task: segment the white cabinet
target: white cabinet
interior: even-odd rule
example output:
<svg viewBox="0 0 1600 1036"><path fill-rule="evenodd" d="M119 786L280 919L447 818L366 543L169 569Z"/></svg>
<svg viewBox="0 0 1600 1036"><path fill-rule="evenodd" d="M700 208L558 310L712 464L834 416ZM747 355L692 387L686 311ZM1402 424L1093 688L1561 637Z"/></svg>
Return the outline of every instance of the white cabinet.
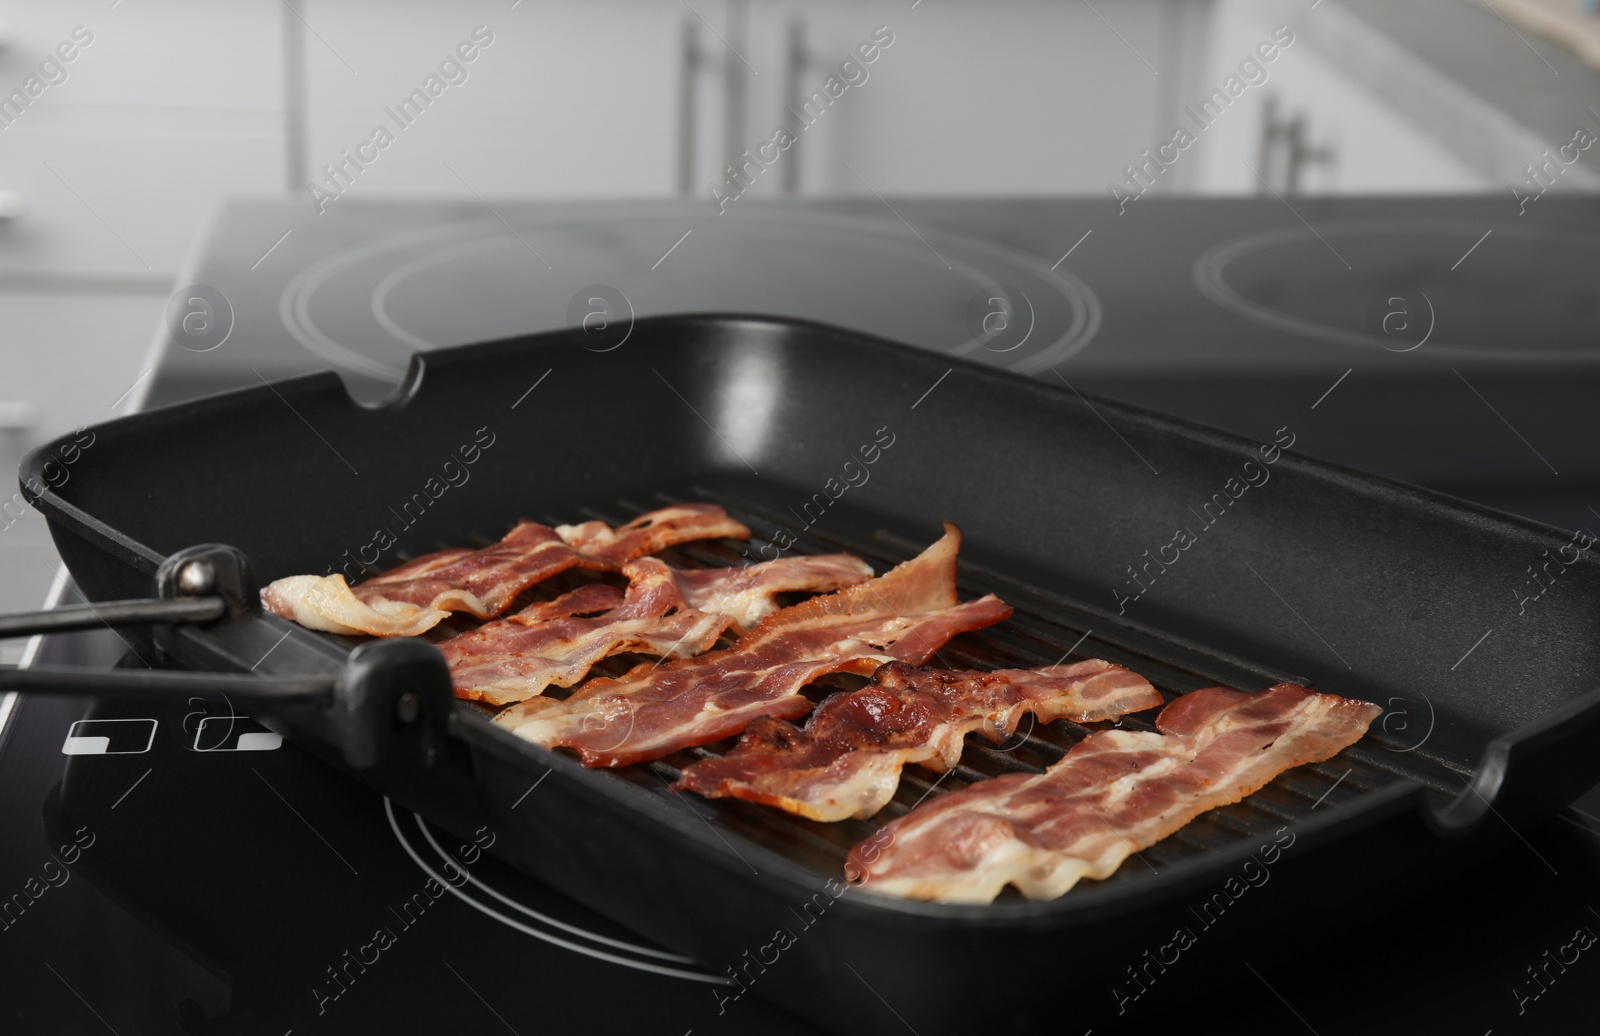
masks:
<svg viewBox="0 0 1600 1036"><path fill-rule="evenodd" d="M848 85L832 108L799 136L799 183L802 193L868 194L868 185L882 194L1009 195L1096 191L1152 141L1192 48L1182 44L1187 37L1198 43L1208 3L1168 3L1161 0L1114 0L1097 4L1004 2L985 4L836 2L757 5L751 15L761 76L753 81L749 130L752 141L767 139L780 119L793 124L784 92L790 66L783 25L799 24L808 58L798 71L799 93L808 94L832 77ZM855 51L882 24L895 40L870 66L862 63ZM776 178L768 175L751 193L776 193Z"/></svg>
<svg viewBox="0 0 1600 1036"><path fill-rule="evenodd" d="M569 198L666 196L679 192L683 151L693 154L688 193L709 199L709 187L723 183L730 152L756 151L782 124L796 130L804 115L786 110L834 78L838 98L770 172L756 176L752 196L781 194L788 176L802 194L868 193L860 176L883 194L1020 194L1097 190L1147 146L1168 115L1203 29L1209 4L1161 0L1104 0L1100 4L1011 2L976 5L835 0L694 0L615 0L604 5L558 0L507 7L454 7L409 0L386 5L381 19L368 4L345 2L307 5L307 175L317 184L381 126L395 139L370 162L348 162L332 176L341 198L428 194ZM472 61L446 75L439 66L481 24L494 38ZM869 65L856 52L881 24L892 41ZM435 90L418 118L398 106L432 76Z"/></svg>
<svg viewBox="0 0 1600 1036"><path fill-rule="evenodd" d="M1298 189L1304 193L1381 193L1479 191L1499 188L1436 137L1437 130L1401 115L1390 99L1368 88L1341 68L1325 40L1338 29L1342 48L1361 47L1361 37L1369 37L1366 50L1396 50L1394 61L1419 66L1419 61L1382 39L1331 0L1315 11L1305 4L1280 0L1219 0L1205 63L1190 106L1222 85L1229 75L1240 75L1240 64L1254 57L1254 48L1282 26L1295 40L1270 63L1259 63L1261 83L1251 85L1201 136L1191 155L1197 174L1192 187L1204 193L1264 193L1253 167L1281 191L1285 186L1281 161L1268 160L1272 170L1259 168L1268 101L1274 99L1280 119L1303 116L1303 142L1309 149L1332 152L1326 159L1304 163ZM1415 74L1440 75L1418 66Z"/></svg>
<svg viewBox="0 0 1600 1036"><path fill-rule="evenodd" d="M16 467L28 450L59 433L107 418L141 374L171 283L211 207L228 194L280 193L284 186L283 6L273 0L169 0L159 3L58 0L0 0L6 38L0 50L0 190L15 207L0 225L0 611L38 606L52 577L56 560L43 519L14 496Z"/></svg>
<svg viewBox="0 0 1600 1036"><path fill-rule="evenodd" d="M309 180L325 184L324 167L339 163L383 127L394 142L364 151L376 160L346 167L333 184L344 191L339 200L407 194L565 198L667 195L674 190L681 21L690 15L684 4L649 0L613 0L602 5L571 0L535 0L517 5L448 5L400 0L381 6L351 2L308 5L305 15L316 32L305 39L309 106L305 167ZM695 6L710 17L720 17L718 5L697 0ZM463 61L455 50L462 44L474 57Z"/></svg>
<svg viewBox="0 0 1600 1036"><path fill-rule="evenodd" d="M131 0L114 4L109 0L0 0L0 17L9 27L7 44L0 50L0 91L10 92L64 41L90 39L70 62L62 62L65 81L48 86L36 100L45 105L109 106L127 110L136 121L139 109L159 108L245 110L280 110L283 96L281 35L282 5L276 0Z"/></svg>
<svg viewBox="0 0 1600 1036"><path fill-rule="evenodd" d="M31 277L120 274L171 279L208 211L227 195L279 193L286 185L283 36L286 8L273 0L231 0L226 5L192 0L117 4L71 0L0 0L8 41L0 51L0 187L21 209L0 222L0 272L24 272Z"/></svg>
<svg viewBox="0 0 1600 1036"><path fill-rule="evenodd" d="M27 207L17 218L0 222L0 273L132 275L154 288L173 279L209 211L226 195L278 193L282 188L282 139L274 124L230 115L190 114L184 126L168 119L158 132L106 125L97 109L30 112L31 126L17 125L0 137L0 186L16 191Z"/></svg>
<svg viewBox="0 0 1600 1036"><path fill-rule="evenodd" d="M16 421L25 427L0 428L0 612L35 608L45 596L56 562L43 517L17 500L16 472L22 457L34 447L62 433L115 416L115 408L139 379L166 297L49 291L20 293L0 287L0 401L25 402L33 419Z"/></svg>

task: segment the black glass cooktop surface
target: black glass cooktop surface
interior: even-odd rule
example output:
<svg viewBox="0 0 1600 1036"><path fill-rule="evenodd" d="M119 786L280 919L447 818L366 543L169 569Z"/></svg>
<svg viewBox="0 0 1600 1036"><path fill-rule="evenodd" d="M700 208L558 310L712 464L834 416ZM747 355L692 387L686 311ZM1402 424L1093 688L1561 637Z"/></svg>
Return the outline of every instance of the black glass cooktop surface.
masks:
<svg viewBox="0 0 1600 1036"><path fill-rule="evenodd" d="M175 333L147 396L154 405L322 368L339 370L358 399L377 399L392 391L414 351L577 325L592 331L598 349L625 347L633 318L666 313L725 311L808 318L975 360L1259 437L1291 423L1315 455L1575 528L1596 520L1600 467L1587 422L1600 388L1600 298L1592 274L1600 247L1600 204L1585 196L1555 197L1522 217L1502 195L1453 197L1237 199L1144 198L1122 212L1106 198L967 200L878 199L765 203L722 215L700 201L559 205L508 201L356 203L321 215L302 201L234 202L222 207L183 278L220 308L206 334Z"/></svg>
<svg viewBox="0 0 1600 1036"><path fill-rule="evenodd" d="M1572 529L1600 521L1590 417L1600 378L1591 252L1600 235L1600 205L1552 197L1527 227L1507 220L1504 198L1324 200L1177 201L1148 198L1121 215L1104 199L772 205L725 217L682 203L595 207L432 203L355 205L321 216L299 202L233 203L222 210L185 275L227 300L224 340L174 338L149 383L146 407L332 366L362 399L390 392L411 351L542 329L590 326L602 348L625 348L629 316L716 309L810 317L980 360L1255 435L1292 424L1309 453L1458 493ZM56 1033L811 1032L754 995L727 1002L715 962L686 961L497 863L494 831L465 816L446 828L420 819L279 739L224 699L175 699L160 706L32 696L13 700L0 737L0 1032ZM1274 946L1236 964L1237 981L1199 1004L1165 1005L1157 982L1140 999L1171 1014L1126 1031L1552 1033L1595 1030L1600 1018L1591 977L1600 900L1600 796L1593 794L1540 830L1507 831L1503 851L1423 890L1396 890L1381 923L1327 940L1308 932L1303 954ZM38 660L101 667L141 664L112 633L47 639ZM891 1004L872 1023L902 1031Z"/></svg>
<svg viewBox="0 0 1600 1036"><path fill-rule="evenodd" d="M0 819L8 838L0 867L7 897L0 919L1 1030L10 1033L520 1033L808 1033L818 1031L750 995L733 1000L709 979L716 968L663 951L494 860L495 831L464 817L455 833L423 820L265 731L221 697L174 698L163 706L30 696L14 707L0 759ZM1273 947L1237 962L1237 983L1124 1031L1295 1032L1573 1033L1600 1025L1591 969L1600 916L1600 822L1586 815L1600 800L1594 795L1539 830L1511 832L1501 853L1422 892L1396 890L1381 921L1327 943L1311 933L1298 956ZM123 646L105 632L47 640L42 662L107 665ZM1156 980L1138 998L1159 1010L1162 989ZM878 1020L886 1033L904 1028L887 1006ZM1094 1014L1115 1009L1108 991Z"/></svg>

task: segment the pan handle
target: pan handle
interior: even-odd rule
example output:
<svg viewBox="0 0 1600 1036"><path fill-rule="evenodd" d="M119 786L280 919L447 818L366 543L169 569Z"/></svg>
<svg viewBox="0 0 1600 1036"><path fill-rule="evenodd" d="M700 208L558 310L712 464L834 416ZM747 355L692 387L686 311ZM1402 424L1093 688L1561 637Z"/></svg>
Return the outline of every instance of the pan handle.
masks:
<svg viewBox="0 0 1600 1036"><path fill-rule="evenodd" d="M245 698L277 700L332 700L335 688L335 678L281 678L243 674L158 670L98 670L90 668L42 666L24 668L0 665L0 692L48 693L81 696L106 695L128 698L164 698L183 693L218 693Z"/></svg>
<svg viewBox="0 0 1600 1036"><path fill-rule="evenodd" d="M180 551L164 561L158 573L156 598L97 602L76 606L0 616L0 639L124 626L207 623L250 608L255 598L255 586L249 586L245 559L237 550L221 545L203 545Z"/></svg>
<svg viewBox="0 0 1600 1036"><path fill-rule="evenodd" d="M0 639L109 627L174 623L209 622L223 617L227 611L227 601L221 596L161 599L141 599L106 602L0 616Z"/></svg>

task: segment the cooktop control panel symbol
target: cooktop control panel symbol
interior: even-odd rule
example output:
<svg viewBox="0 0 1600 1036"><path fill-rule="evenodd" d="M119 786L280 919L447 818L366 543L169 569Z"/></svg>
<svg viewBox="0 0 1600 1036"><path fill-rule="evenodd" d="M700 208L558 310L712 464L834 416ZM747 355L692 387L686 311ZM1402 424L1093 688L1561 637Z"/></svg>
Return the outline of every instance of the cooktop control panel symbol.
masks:
<svg viewBox="0 0 1600 1036"><path fill-rule="evenodd" d="M158 724L156 720L145 718L127 718L123 719L87 719L75 721L70 727L61 748L62 754L77 755L141 754L150 751Z"/></svg>
<svg viewBox="0 0 1600 1036"><path fill-rule="evenodd" d="M281 747L284 741L280 735L240 711L225 695L208 693L172 699L168 704L167 727L169 735L186 750L200 753L271 751Z"/></svg>
<svg viewBox="0 0 1600 1036"><path fill-rule="evenodd" d="M283 737L248 717L240 715L220 715L200 717L191 747L196 752L253 751L271 751L281 748Z"/></svg>

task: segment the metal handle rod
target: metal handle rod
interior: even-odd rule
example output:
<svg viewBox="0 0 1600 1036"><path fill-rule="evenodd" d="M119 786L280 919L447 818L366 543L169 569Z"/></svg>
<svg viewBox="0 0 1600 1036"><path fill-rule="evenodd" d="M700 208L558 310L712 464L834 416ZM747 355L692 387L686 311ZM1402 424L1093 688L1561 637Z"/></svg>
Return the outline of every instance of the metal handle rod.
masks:
<svg viewBox="0 0 1600 1036"><path fill-rule="evenodd" d="M693 179L695 167L697 85L702 58L699 48L698 23L692 17L686 17L683 23L678 105L678 157L677 184L679 193L686 196L694 192Z"/></svg>
<svg viewBox="0 0 1600 1036"><path fill-rule="evenodd" d="M219 596L186 598L125 600L0 616L0 639L96 628L163 623L204 622L221 618L226 612L226 600Z"/></svg>
<svg viewBox="0 0 1600 1036"><path fill-rule="evenodd" d="M247 674L125 669L100 670L88 668L47 666L23 668L0 665L0 691L149 698L164 698L185 693L205 692L252 698L329 698L334 690L334 678L286 678L258 676Z"/></svg>
<svg viewBox="0 0 1600 1036"><path fill-rule="evenodd" d="M747 120L749 85L749 70L733 47L744 47L746 43L747 0L728 0L725 25L729 42L722 60L724 91L724 151L726 163L736 169L741 168L741 156L747 131Z"/></svg>
<svg viewBox="0 0 1600 1036"><path fill-rule="evenodd" d="M795 119L794 132L803 132L804 124L798 111L803 104L801 78L812 63L806 40L806 23L798 17L789 22L784 94L788 104L787 114ZM791 153L781 169L781 192L790 197L799 193L800 155L802 148L798 140L791 148Z"/></svg>

